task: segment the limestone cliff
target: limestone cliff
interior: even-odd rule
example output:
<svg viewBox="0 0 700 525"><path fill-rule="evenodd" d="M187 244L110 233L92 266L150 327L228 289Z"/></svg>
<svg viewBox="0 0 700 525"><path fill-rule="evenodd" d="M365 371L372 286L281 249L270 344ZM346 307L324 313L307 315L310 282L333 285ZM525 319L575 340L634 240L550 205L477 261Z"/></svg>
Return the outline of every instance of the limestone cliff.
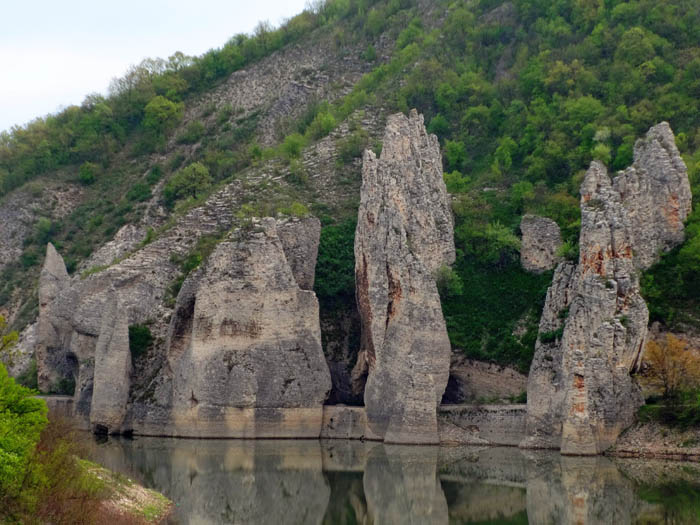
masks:
<svg viewBox="0 0 700 525"><path fill-rule="evenodd" d="M363 179L355 240L356 293L362 328L362 344L355 376L365 369L368 374L364 396L369 425L373 433L388 442L409 443L438 443L436 409L442 397L449 376L450 346L434 275L441 266L451 264L455 258L450 203L442 176L442 161L437 137L427 134L421 117L414 109L409 117L399 114L388 117L381 156L378 160L373 152L366 150L363 161Z"/></svg>
<svg viewBox="0 0 700 525"><path fill-rule="evenodd" d="M666 123L651 128L645 139L636 142L634 164L611 181L604 165L593 161L581 186L581 223L579 264L561 263L555 273L553 285L548 292L540 327L540 334L528 384L528 437L520 446L536 448L560 448L563 454L600 454L613 444L622 430L631 424L642 399L640 390L629 374L638 366L647 336L648 311L640 292L638 270L647 268L657 259L659 250L668 249L683 241L683 221L690 210L690 195L686 169L673 143L673 137Z"/></svg>
<svg viewBox="0 0 700 525"><path fill-rule="evenodd" d="M320 230L317 219L281 223L273 219L265 219L248 231L238 231L228 240L219 244L204 267L190 275L182 287L171 323L168 344L168 368L171 372L172 398L170 405L171 433L180 436L213 437L319 437L321 428L322 407L331 387L330 376L321 345L318 302L312 291L302 289L297 281L306 282L294 273L285 255L285 245L278 234L281 230L295 238L295 246L307 246L306 251L314 252ZM316 254L311 252L305 264L313 270ZM309 271L298 274L308 276Z"/></svg>

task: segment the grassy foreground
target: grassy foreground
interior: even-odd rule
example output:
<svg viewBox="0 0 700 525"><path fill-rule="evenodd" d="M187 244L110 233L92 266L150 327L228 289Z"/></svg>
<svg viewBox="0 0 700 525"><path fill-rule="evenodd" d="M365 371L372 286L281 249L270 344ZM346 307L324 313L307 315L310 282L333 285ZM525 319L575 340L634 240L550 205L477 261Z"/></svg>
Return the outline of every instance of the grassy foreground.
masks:
<svg viewBox="0 0 700 525"><path fill-rule="evenodd" d="M18 385L8 375L4 366L0 362L0 524L100 524L107 523L111 525L157 523L163 520L170 511L171 503L160 494L146 489L87 460L87 434L75 433L65 421L48 419L46 401L35 397L36 392Z"/></svg>

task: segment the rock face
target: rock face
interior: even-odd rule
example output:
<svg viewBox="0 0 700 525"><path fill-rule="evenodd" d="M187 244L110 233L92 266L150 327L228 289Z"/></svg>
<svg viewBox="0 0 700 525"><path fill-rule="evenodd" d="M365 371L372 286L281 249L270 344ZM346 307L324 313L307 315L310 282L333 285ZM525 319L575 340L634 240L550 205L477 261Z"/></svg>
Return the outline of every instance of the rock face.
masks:
<svg viewBox="0 0 700 525"><path fill-rule="evenodd" d="M90 414L90 420L92 428L101 433L120 433L126 415L132 368L129 340L128 317L126 312L121 306L116 290L112 295L102 314L102 324L95 351L94 382Z"/></svg>
<svg viewBox="0 0 700 525"><path fill-rule="evenodd" d="M522 235L521 258L521 265L526 271L541 273L553 269L560 260L556 253L562 244L561 232L556 222L550 219L533 215L524 215L520 227Z"/></svg>
<svg viewBox="0 0 700 525"><path fill-rule="evenodd" d="M315 277L315 269L320 239L321 223L317 218L308 218L303 220L296 220L280 223L277 228L277 233L283 246L285 256L298 285L303 290L313 290Z"/></svg>
<svg viewBox="0 0 700 525"><path fill-rule="evenodd" d="M172 418L175 435L205 437L319 437L321 428L323 404L331 388L330 374L322 351L318 302L313 292L299 288L298 280L308 285L308 272L299 272L297 280L285 256L285 247L278 232L280 228L296 242L291 246L318 246L319 227L310 227L307 221L279 225L274 219L264 219L254 232L239 233L240 237L220 243L205 265L186 280L179 295L169 334L168 365L172 373ZM316 261L314 255L303 264L311 268ZM310 242L305 244L305 236L311 236Z"/></svg>
<svg viewBox="0 0 700 525"><path fill-rule="evenodd" d="M666 123L653 127L635 146L634 164L611 181L604 166L593 161L581 187L581 209L582 219L578 265L566 262L559 264L547 296L528 385L528 436L520 446L534 448L560 448L563 454L585 455L601 453L612 445L622 431L633 422L636 411L642 400L640 390L629 374L639 365L647 334L648 310L639 290L638 270L648 268L658 256L658 249L667 249L683 240L683 222L691 204L686 170L673 144L673 137Z"/></svg>
<svg viewBox="0 0 700 525"><path fill-rule="evenodd" d="M490 399L497 398L502 400L522 394L527 388L527 377L512 368L490 363L468 359L464 355L463 351L458 350L452 352L449 381L442 402L444 404L458 404L474 402L484 398Z"/></svg>
<svg viewBox="0 0 700 525"><path fill-rule="evenodd" d="M674 135L668 123L663 122L651 128L645 137L637 141L634 148L634 161L632 166L619 173L613 183L615 191L619 194L627 210L634 239L635 263L639 268L646 269L658 260L660 253L669 250L684 241L684 224L691 210L692 196L686 167L675 144Z"/></svg>
<svg viewBox="0 0 700 525"><path fill-rule="evenodd" d="M356 295L362 328L361 350L355 372L356 379L365 369L368 374L364 396L369 426L372 432L388 442L405 443L438 443L436 410L447 384L450 360L450 347L434 275L438 269L453 262L455 258L452 220L448 195L442 177L442 163L437 137L426 134L422 118L414 109L408 118L401 113L388 117L381 156L378 160L370 150L364 153L363 179L355 240Z"/></svg>
<svg viewBox="0 0 700 525"><path fill-rule="evenodd" d="M46 256L39 283L39 307L38 338L36 352L39 390L46 392L50 392L60 378L71 374L70 366L57 357L57 352L65 341L61 333L61 320L51 315L51 304L60 293L70 285L70 279L63 259L58 253L50 242L47 246Z"/></svg>

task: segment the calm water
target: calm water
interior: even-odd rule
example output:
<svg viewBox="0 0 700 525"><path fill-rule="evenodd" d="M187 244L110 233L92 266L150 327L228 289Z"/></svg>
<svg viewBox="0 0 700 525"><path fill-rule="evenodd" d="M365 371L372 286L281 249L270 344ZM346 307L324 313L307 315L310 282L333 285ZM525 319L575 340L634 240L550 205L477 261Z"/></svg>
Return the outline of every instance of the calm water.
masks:
<svg viewBox="0 0 700 525"><path fill-rule="evenodd" d="M296 524L552 524L613 524L700 523L700 465L674 462L562 457L555 453L523 451L514 448L408 447L345 441L214 441L151 438L111 439L95 447L95 460L165 494L177 504L174 523Z"/></svg>

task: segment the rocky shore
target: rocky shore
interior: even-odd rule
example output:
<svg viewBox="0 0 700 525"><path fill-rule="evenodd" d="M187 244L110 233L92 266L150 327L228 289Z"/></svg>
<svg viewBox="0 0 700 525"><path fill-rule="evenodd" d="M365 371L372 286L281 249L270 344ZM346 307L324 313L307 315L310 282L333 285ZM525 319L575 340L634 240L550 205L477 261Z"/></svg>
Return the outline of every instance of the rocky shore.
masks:
<svg viewBox="0 0 700 525"><path fill-rule="evenodd" d="M607 451L607 455L619 457L651 458L686 461L700 461L700 429L696 428L686 429L674 428L655 423L644 423L638 422L628 429L620 436L616 444Z"/></svg>

